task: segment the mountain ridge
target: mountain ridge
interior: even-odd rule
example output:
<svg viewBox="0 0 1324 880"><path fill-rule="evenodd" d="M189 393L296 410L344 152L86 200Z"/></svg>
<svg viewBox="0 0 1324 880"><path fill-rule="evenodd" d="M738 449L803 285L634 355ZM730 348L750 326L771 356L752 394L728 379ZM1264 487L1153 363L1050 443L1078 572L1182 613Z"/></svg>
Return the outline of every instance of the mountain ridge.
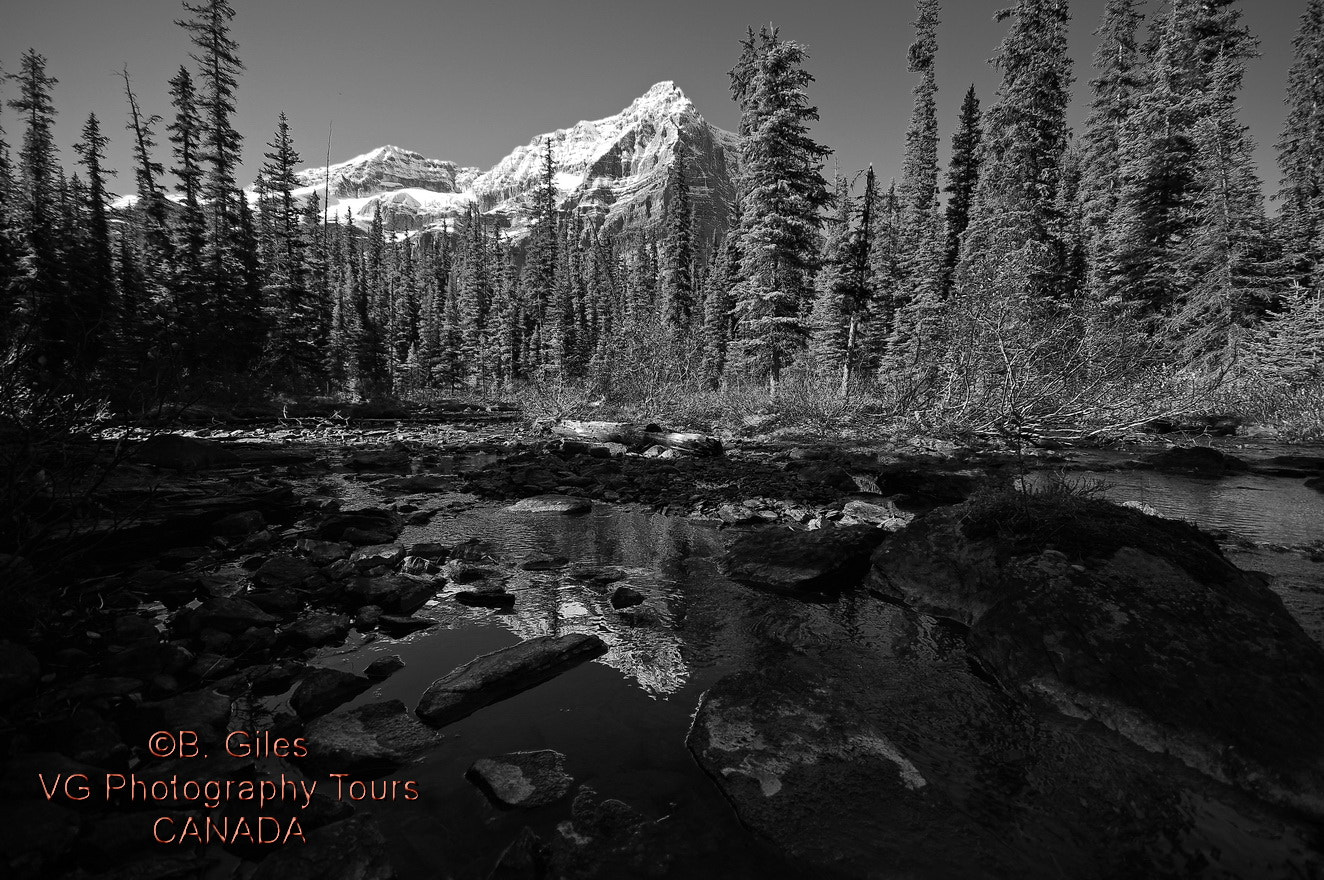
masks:
<svg viewBox="0 0 1324 880"><path fill-rule="evenodd" d="M736 135L708 123L673 80L657 82L617 114L538 134L484 171L388 144L332 165L300 169L295 176L302 184L295 197L317 192L329 212L360 227L368 227L379 205L387 229L409 232L444 229L474 206L517 239L527 230L532 195L541 185L544 150L551 141L560 206L614 233L658 229L671 195L666 192L666 176L677 154L684 153L697 234L705 240L726 224L734 194L733 180L737 160ZM328 183L332 199L325 201Z"/></svg>

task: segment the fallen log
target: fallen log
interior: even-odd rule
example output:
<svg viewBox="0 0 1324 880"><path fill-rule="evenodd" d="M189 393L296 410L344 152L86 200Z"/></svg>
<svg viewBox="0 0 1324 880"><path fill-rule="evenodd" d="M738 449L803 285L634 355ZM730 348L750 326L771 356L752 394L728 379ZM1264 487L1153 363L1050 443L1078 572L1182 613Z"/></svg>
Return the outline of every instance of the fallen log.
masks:
<svg viewBox="0 0 1324 880"><path fill-rule="evenodd" d="M558 436L601 443L619 443L634 451L641 451L652 446L660 446L696 455L721 455L723 445L717 438L702 434L671 431L655 424L641 426L628 423L614 422L564 420L552 426L551 431Z"/></svg>

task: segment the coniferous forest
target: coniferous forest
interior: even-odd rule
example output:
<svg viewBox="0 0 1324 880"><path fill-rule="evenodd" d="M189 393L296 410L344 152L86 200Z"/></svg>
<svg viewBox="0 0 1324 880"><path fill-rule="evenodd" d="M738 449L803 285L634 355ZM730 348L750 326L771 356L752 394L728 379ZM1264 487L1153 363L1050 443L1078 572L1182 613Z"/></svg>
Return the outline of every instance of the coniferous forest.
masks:
<svg viewBox="0 0 1324 880"><path fill-rule="evenodd" d="M1023 0L1005 13L1007 32L994 60L1002 80L995 95L965 95L947 168L940 168L935 71L939 2L917 3L909 62L914 94L901 180L879 181L870 169L825 180L829 146L814 141L811 61L797 41L767 26L744 37L730 73L730 92L740 111L737 194L729 226L707 241L694 234L683 154L669 171L665 222L657 231L609 233L559 206L549 145L541 190L530 194L528 233L517 238L475 209L442 230L402 236L380 215L365 230L292 193L304 157L283 113L266 145L245 144L232 123L244 76L230 2L185 3L179 25L191 51L169 84L170 107L157 114L141 102L131 70L122 70L124 105L88 116L71 162L62 162L52 140L59 82L37 50L26 52L6 82L6 142L0 144L0 284L7 387L89 389L116 409L140 409L168 401L280 394L361 400L538 392L612 401L720 401L722 395L833 397L930 428L993 429L1010 425L1121 427L1181 405L1238 408L1308 433L1319 428L1324 321L1320 303L1324 58L1324 3L1309 2L1295 42L1272 215L1238 104L1246 64L1258 51L1235 0L1174 0L1146 21L1136 0L1108 1L1091 63L1080 72L1067 51L1068 4L1054 0ZM121 211L109 208L105 146L112 136L132 142L136 199ZM1089 76L1089 117L1076 133L1066 123L1073 77ZM263 152L254 197L245 197L235 172L243 150Z"/></svg>

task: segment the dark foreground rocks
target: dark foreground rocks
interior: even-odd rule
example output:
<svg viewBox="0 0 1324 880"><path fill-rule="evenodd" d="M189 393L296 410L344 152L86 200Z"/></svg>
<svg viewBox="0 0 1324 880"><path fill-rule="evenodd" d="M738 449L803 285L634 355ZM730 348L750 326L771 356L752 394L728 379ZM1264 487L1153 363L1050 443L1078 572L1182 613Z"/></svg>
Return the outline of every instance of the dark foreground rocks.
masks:
<svg viewBox="0 0 1324 880"><path fill-rule="evenodd" d="M1324 653L1259 578L1228 563L1213 540L1193 527L1102 502L1009 494L986 501L939 511L924 518L878 550L869 583L874 590L915 610L955 620L970 627L967 642L971 656L1003 685L1075 717L1092 718L1152 752L1167 752L1216 780L1235 784L1262 798L1324 818Z"/></svg>
<svg viewBox="0 0 1324 880"><path fill-rule="evenodd" d="M365 775L383 775L424 754L440 742L440 736L417 720L400 700L390 700L331 713L315 720L305 728L308 754L303 763L316 770L331 772L349 772Z"/></svg>
<svg viewBox="0 0 1324 880"><path fill-rule="evenodd" d="M388 880L395 875L386 853L386 841L372 819L354 817L330 824L308 835L306 844L295 842L281 847L261 862L252 875L253 880Z"/></svg>
<svg viewBox="0 0 1324 880"><path fill-rule="evenodd" d="M1152 754L1094 723L1027 705L973 675L960 651L871 650L839 644L819 647L722 680L704 695L687 741L691 752L733 805L742 821L785 856L815 866L810 874L866 878L928 878L1299 877L1323 870L1316 829L1229 786L1221 785L1166 756Z"/></svg>
<svg viewBox="0 0 1324 880"><path fill-rule="evenodd" d="M858 585L869 569L870 556L887 535L886 531L869 525L809 531L795 531L774 527L743 532L732 541L721 561L724 572L734 580L752 586L777 592L795 594L836 593Z"/></svg>
<svg viewBox="0 0 1324 880"><path fill-rule="evenodd" d="M586 661L603 655L607 650L605 643L596 636L572 632L559 637L547 636L536 637L479 657L435 681L424 694L416 710L420 718L439 727L459 720L486 706L548 680Z"/></svg>
<svg viewBox="0 0 1324 880"><path fill-rule="evenodd" d="M545 750L518 752L477 760L465 775L498 806L506 809L545 806L559 801L569 793L574 779L565 771L565 756L556 751Z"/></svg>

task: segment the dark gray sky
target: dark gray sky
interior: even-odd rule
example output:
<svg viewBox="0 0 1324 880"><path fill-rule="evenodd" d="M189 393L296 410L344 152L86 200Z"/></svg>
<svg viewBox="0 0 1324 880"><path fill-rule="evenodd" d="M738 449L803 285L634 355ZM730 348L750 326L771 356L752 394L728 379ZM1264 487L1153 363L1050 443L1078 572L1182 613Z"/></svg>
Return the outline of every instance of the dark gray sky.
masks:
<svg viewBox="0 0 1324 880"><path fill-rule="evenodd" d="M913 9L911 0L647 0L473 0L467 3L430 0L236 0L235 34L247 71L240 82L238 126L245 137L243 180L252 180L280 110L287 112L305 164L320 165L325 157L328 122L333 122L332 162L389 142L433 157L486 168L538 133L615 113L658 80L675 80L710 122L734 130L738 116L727 93L727 75L747 25L771 21L810 50L809 70L818 78L810 93L823 116L815 135L837 153L829 163L851 172L872 162L884 180L899 173L913 81L905 68ZM5 0L0 33L0 66L11 73L29 45L48 57L59 117L57 136L66 165L74 159L69 148L89 110L97 112L113 140L109 163L121 172L110 188L125 192L133 187L119 69L127 63L145 110L169 117L166 82L190 50L185 35L172 21L183 13L177 0ZM1261 57L1251 64L1242 108L1258 144L1261 177L1276 185L1273 147L1284 120L1282 96L1296 24L1307 0L1246 0L1245 19L1261 40ZM973 81L987 103L997 85L996 74L987 63L1005 30L992 16L1012 0L944 0L937 73L945 152L964 89ZM1077 80L1073 122L1082 120L1094 37L1105 0L1074 0L1072 43ZM22 131L11 110L0 116L12 146Z"/></svg>

